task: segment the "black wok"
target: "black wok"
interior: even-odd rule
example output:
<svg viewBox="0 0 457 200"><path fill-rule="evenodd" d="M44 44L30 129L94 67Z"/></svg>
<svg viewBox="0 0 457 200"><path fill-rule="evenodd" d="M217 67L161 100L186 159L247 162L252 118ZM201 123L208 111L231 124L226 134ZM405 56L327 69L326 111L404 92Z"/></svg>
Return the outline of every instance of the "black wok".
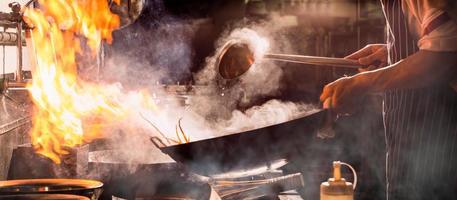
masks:
<svg viewBox="0 0 457 200"><path fill-rule="evenodd" d="M306 144L316 137L316 133L326 119L326 110L320 110L318 111L305 113L295 119L285 122L261 128L239 133L177 145L167 146L157 137L151 138L154 144L163 152L169 155L176 161L185 165L189 170L202 175L214 175L228 172L254 168L269 165L273 162L282 159L286 159L295 152L302 146Z"/></svg>
<svg viewBox="0 0 457 200"><path fill-rule="evenodd" d="M103 183L94 180L80 179L18 179L16 180L0 181L0 200L3 196L12 195L24 195L35 194L39 195L50 194L68 194L79 195L87 197L91 199L98 199L98 198L102 192Z"/></svg>

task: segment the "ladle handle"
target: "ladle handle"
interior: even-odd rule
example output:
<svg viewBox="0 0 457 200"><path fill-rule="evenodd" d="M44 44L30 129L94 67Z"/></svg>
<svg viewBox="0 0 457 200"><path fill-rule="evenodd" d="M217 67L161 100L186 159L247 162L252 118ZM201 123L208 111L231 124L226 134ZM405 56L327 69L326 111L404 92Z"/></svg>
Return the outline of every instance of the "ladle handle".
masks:
<svg viewBox="0 0 457 200"><path fill-rule="evenodd" d="M154 145L155 146L160 149L167 146L161 139L155 136L152 136L150 139L151 141Z"/></svg>
<svg viewBox="0 0 457 200"><path fill-rule="evenodd" d="M311 56L296 55L286 54L265 54L263 58L268 59L279 61L309 64L327 66L341 67L348 68L363 68L367 66L361 65L357 62L358 61L348 59L340 58L323 57Z"/></svg>

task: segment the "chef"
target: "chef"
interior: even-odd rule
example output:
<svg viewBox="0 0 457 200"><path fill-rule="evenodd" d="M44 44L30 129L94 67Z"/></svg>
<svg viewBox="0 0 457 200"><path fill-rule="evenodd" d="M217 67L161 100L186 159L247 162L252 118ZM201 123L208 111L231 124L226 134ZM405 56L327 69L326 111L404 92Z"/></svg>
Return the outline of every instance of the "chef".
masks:
<svg viewBox="0 0 457 200"><path fill-rule="evenodd" d="M355 110L358 99L370 94L377 93L383 93L383 111L387 152L386 166L387 188L387 199L457 199L457 92L451 87L457 85L452 81L457 79L457 23L453 15L457 13L454 0L381 0L387 26L387 44L375 44L369 45L347 57L369 67L361 70L362 72L353 76L341 78L325 86L320 98L327 107L331 107L337 114L349 114Z"/></svg>

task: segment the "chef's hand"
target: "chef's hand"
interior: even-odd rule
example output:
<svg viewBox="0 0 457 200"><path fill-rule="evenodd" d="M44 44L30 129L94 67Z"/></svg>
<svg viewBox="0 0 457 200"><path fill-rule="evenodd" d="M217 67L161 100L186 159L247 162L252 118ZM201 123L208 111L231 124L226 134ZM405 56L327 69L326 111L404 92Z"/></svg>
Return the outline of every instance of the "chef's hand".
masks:
<svg viewBox="0 0 457 200"><path fill-rule="evenodd" d="M387 56L388 54L387 49L387 45L385 44L370 44L352 54L344 58L355 60L358 60L359 63L368 67L363 68L359 68L359 72L370 71L379 68L385 67L387 63Z"/></svg>
<svg viewBox="0 0 457 200"><path fill-rule="evenodd" d="M343 77L331 83L327 84L324 88L322 93L320 99L324 104L324 108L329 108L337 114L342 115L346 115L354 113L357 108L357 102L360 102L360 99L366 95L366 88L365 84L358 82L355 78L351 77Z"/></svg>

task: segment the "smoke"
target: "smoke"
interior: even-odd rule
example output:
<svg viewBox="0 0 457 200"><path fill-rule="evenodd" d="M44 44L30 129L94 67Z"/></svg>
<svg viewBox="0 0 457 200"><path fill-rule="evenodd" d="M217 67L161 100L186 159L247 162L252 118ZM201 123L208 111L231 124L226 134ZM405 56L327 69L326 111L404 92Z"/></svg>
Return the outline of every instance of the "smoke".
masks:
<svg viewBox="0 0 457 200"><path fill-rule="evenodd" d="M247 28L234 29L230 34L224 33L222 37L216 42L216 53L212 56L206 59L206 65L203 70L196 74L195 77L197 84L209 84L213 83L217 80L218 76L218 72L216 64L216 60L221 53L225 44L229 42L242 43L247 44L254 54L254 57L256 61L254 65L250 68L247 74L253 74L260 75L268 77L268 74L260 73L266 68L259 67L257 66L262 65L261 61L263 54L265 54L268 49L269 45L269 41L264 37L260 36L257 32L251 29ZM247 80L250 78L246 78L242 77Z"/></svg>
<svg viewBox="0 0 457 200"><path fill-rule="evenodd" d="M273 100L268 101L260 106L255 106L245 111L235 110L232 113L232 117L228 120L220 120L218 124L216 129L222 130L227 133L234 133L259 128L288 121L296 118L304 113L310 113L316 111L317 107L313 105L306 104L302 104L290 102L285 102L273 99Z"/></svg>
<svg viewBox="0 0 457 200"><path fill-rule="evenodd" d="M110 46L105 44L106 56L106 61L101 74L104 81L119 82L127 88L148 88L162 84L176 84L181 80L187 80L191 75L191 71L193 51L191 44L191 40L195 33L196 25L188 21L175 18L162 18L160 19L151 19L153 25L134 24L118 31L114 32L114 43Z"/></svg>
<svg viewBox="0 0 457 200"><path fill-rule="evenodd" d="M309 112L314 112L317 106L277 100L273 99L261 104L259 100L265 97L278 95L281 87L282 69L277 63L262 60L263 54L272 51L276 53L291 52L290 44L281 31L282 25L273 19L260 23L242 23L228 28L215 43L215 53L206 58L203 68L192 77L198 87L194 88L195 95L182 97L176 93L170 93L162 84L175 84L178 79L190 74L193 54L191 39L195 35L196 24L188 21L168 18L164 21L155 23L154 27L132 26L124 30L115 38L113 50L106 48L108 57L101 72L101 82L117 85L124 94L120 101L130 109L130 116L106 130L112 145L103 152L91 152L87 158L89 162L110 163L128 163L130 173L136 172L138 165L171 162L169 157L156 149L150 141L150 137L157 137L167 145L177 144L186 135L192 142L250 130L288 121ZM215 63L223 45L229 41L246 42L254 52L255 62L248 72L233 84L227 85L220 85ZM152 109L139 104L140 98L134 91L139 89L145 90L151 95L156 106ZM84 176L111 176L111 171L98 168L87 172ZM179 120L183 131L179 131Z"/></svg>
<svg viewBox="0 0 457 200"><path fill-rule="evenodd" d="M134 105L136 100L129 100L127 95L125 102L129 104L136 110L137 116L130 116L127 125L148 130L149 134L162 135L177 140L176 127L180 118L183 129L192 141L218 136L227 132L234 132L238 129L254 128L285 121L298 112L302 112L306 105L302 105L275 100L249 109L261 97L277 95L281 85L282 69L276 63L262 60L262 56L271 49L281 52L290 52L290 46L281 31L284 26L276 22L276 17L261 23L242 23L226 29L215 43L215 53L206 59L205 65L202 70L194 75L195 84L204 86L196 89L196 94L186 101L191 104L184 106L183 99L167 92L162 85L158 84L171 77L176 78L176 74L189 74L192 59L191 40L196 28L196 23L168 17L161 22L155 23L153 31L147 27L136 25L122 32L122 38L116 36L114 46L123 51L111 51L102 72L103 81L110 82L119 82L124 89L147 88L154 98L159 111L151 111ZM218 55L227 41L234 41L246 43L254 51L255 63L237 82L221 90L222 85L218 83L218 76L215 64ZM128 44L136 48L126 48ZM122 42L116 42L118 37Z"/></svg>
<svg viewBox="0 0 457 200"><path fill-rule="evenodd" d="M215 97L219 99L211 99L211 101L224 102L223 104L218 104L218 116L230 116L231 111L238 107L246 107L254 104L261 97L277 95L281 86L281 80L283 73L282 68L275 63L267 60L261 59L265 53L269 52L272 47L277 51L288 51L288 42L284 39L282 35L277 33L278 25L273 25L273 20L259 24L247 25L240 28L228 29L232 31L226 31L215 44L216 50L214 54L206 59L206 64L204 68L194 76L196 83L210 86L211 93L216 93L220 95ZM223 49L224 45L229 42L237 42L247 44L254 54L255 62L247 72L235 80L225 80L218 74L218 70L216 64L218 57ZM211 110L205 110L209 116L214 116ZM199 101L206 105L211 102ZM220 105L225 105L222 109Z"/></svg>

